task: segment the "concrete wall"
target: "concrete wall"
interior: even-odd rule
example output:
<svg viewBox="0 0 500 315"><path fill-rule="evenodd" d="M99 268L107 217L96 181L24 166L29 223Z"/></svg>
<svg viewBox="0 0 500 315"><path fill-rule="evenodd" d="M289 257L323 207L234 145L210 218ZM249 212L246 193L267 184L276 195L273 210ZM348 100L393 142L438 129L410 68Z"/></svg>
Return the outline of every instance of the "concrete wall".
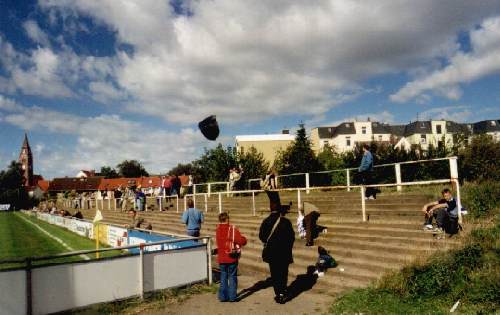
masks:
<svg viewBox="0 0 500 315"><path fill-rule="evenodd" d="M140 255L57 265L37 267L32 270L32 306L33 314L46 314L83 307L98 303L107 302L141 295L141 272ZM169 251L162 251L145 254L143 262L143 284L144 292L148 292L176 287L206 280L208 275L208 265L206 247L199 247ZM26 271L22 270L0 272L0 315L10 315L25 314L27 309L26 278Z"/></svg>
<svg viewBox="0 0 500 315"><path fill-rule="evenodd" d="M26 271L22 270L15 271L0 272L0 315L22 315L26 314Z"/></svg>

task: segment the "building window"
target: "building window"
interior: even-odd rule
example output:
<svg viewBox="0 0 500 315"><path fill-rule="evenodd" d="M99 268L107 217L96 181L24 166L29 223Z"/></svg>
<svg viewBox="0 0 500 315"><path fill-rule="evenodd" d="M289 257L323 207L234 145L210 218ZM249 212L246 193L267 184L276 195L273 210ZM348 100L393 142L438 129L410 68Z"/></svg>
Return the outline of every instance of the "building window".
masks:
<svg viewBox="0 0 500 315"><path fill-rule="evenodd" d="M324 141L323 142L323 146L328 146L328 144L329 144L327 140L326 140Z"/></svg>
<svg viewBox="0 0 500 315"><path fill-rule="evenodd" d="M348 128L351 126L349 125L351 124L347 123L344 125Z"/></svg>
<svg viewBox="0 0 500 315"><path fill-rule="evenodd" d="M350 137L346 137L346 146L349 147L351 146L351 141Z"/></svg>
<svg viewBox="0 0 500 315"><path fill-rule="evenodd" d="M436 128L436 133L438 134L442 134L442 126L441 125L437 125Z"/></svg>
<svg viewBox="0 0 500 315"><path fill-rule="evenodd" d="M362 127L362 134L366 134L366 131L367 133L366 127Z"/></svg>
<svg viewBox="0 0 500 315"><path fill-rule="evenodd" d="M383 137L384 136L380 135L378 137L378 141L382 141Z"/></svg>
<svg viewBox="0 0 500 315"><path fill-rule="evenodd" d="M491 126L496 126L496 121L491 121Z"/></svg>
<svg viewBox="0 0 500 315"><path fill-rule="evenodd" d="M423 134L421 136L421 144L426 144L426 136L427 135Z"/></svg>

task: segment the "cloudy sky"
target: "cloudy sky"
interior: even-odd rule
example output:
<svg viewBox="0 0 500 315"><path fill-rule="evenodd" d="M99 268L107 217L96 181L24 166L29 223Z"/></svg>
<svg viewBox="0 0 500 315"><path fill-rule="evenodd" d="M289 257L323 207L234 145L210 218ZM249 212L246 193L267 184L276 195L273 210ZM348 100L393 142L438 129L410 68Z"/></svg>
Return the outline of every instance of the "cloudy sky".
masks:
<svg viewBox="0 0 500 315"><path fill-rule="evenodd" d="M404 1L382 0L364 1L358 0L274 1L204 0L0 0L0 169L17 157L24 132L28 132L35 159L35 172L49 178L76 174L78 170L113 166L125 159L139 159L151 173L165 172L177 163L190 161L215 144L203 139L197 130L197 122L209 114L216 114L222 128L220 141L231 145L235 135L272 133L304 122L308 129L353 118L406 123L417 118L443 118L458 121L475 121L500 117L500 0L412 0Z"/></svg>

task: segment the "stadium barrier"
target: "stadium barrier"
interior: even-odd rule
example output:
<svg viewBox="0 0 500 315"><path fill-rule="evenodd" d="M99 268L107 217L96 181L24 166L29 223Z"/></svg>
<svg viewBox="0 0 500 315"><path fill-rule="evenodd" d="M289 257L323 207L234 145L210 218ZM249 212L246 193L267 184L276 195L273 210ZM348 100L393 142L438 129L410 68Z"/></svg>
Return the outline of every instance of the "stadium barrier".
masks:
<svg viewBox="0 0 500 315"><path fill-rule="evenodd" d="M85 307L93 304L114 301L134 297L143 297L145 293L207 281L212 284L211 261L211 242L209 237L175 239L168 235L141 230L128 230L126 238L121 239L126 245L120 245L119 227L103 224L103 228L99 227L99 233L106 231L108 244L117 246L95 250L87 250L42 257L31 257L19 259L0 260L0 264L24 263L24 267L20 268L0 270L0 314L47 314ZM76 233L92 238L94 231L90 222L36 213L49 222L72 229L76 220ZM62 258L117 250L129 251L126 255L106 258L54 264L51 260Z"/></svg>

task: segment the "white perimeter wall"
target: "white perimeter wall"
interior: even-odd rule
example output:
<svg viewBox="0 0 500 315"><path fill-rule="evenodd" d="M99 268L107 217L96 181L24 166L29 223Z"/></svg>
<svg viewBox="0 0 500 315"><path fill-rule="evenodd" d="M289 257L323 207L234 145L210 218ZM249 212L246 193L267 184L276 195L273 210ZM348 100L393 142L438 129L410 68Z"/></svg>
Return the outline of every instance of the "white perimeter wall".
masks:
<svg viewBox="0 0 500 315"><path fill-rule="evenodd" d="M17 271L0 272L0 315L22 315L26 314L26 270L15 270Z"/></svg>
<svg viewBox="0 0 500 315"><path fill-rule="evenodd" d="M117 257L117 258L34 268L32 272L32 306L33 314L45 314L83 307L88 305L136 296L140 295L140 256ZM144 291L146 292L175 287L201 281L207 279L207 259L206 246L195 248L149 253L144 255ZM22 270L0 272L0 315L26 314L26 272Z"/></svg>

